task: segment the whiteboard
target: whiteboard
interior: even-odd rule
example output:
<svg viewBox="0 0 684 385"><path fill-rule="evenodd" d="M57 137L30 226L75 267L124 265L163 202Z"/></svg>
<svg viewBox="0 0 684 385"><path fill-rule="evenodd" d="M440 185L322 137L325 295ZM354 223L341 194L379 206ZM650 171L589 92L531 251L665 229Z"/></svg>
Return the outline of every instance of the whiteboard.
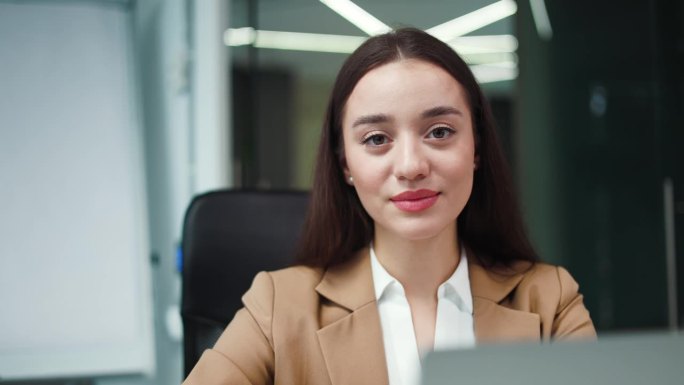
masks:
<svg viewBox="0 0 684 385"><path fill-rule="evenodd" d="M126 373L152 373L154 369L154 352L142 131L136 111L130 20L127 10L120 4L77 2L0 2L0 380L12 379L73 377Z"/></svg>

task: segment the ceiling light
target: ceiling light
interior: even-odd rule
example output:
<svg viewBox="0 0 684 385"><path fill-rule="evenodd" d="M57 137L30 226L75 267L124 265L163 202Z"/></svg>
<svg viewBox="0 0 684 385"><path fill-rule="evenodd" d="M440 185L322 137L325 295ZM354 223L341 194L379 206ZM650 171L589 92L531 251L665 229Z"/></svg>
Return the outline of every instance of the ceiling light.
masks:
<svg viewBox="0 0 684 385"><path fill-rule="evenodd" d="M242 28L233 28L229 29L224 32L224 41L225 45L230 46L237 46L250 45L254 43L256 39L256 32L254 28L250 27L246 27Z"/></svg>
<svg viewBox="0 0 684 385"><path fill-rule="evenodd" d="M470 68L479 83L483 84L495 82L513 80L517 78L518 72L518 68L516 62L502 62L498 63L483 64L470 66Z"/></svg>
<svg viewBox="0 0 684 385"><path fill-rule="evenodd" d="M461 55L485 53L515 52L518 47L518 41L513 35L507 34L509 35L495 35L467 36L459 37L451 41L449 45Z"/></svg>
<svg viewBox="0 0 684 385"><path fill-rule="evenodd" d="M495 64L504 62L507 63L511 62L513 63L517 63L518 59L517 55L515 53L505 52L497 52L495 53L485 53L465 54L461 55L466 63L469 65L490 64Z"/></svg>
<svg viewBox="0 0 684 385"><path fill-rule="evenodd" d="M351 53L366 40L366 37L356 36L321 34L293 32L258 30L251 28L240 28L236 29L229 29L224 32L224 43L229 46L236 46L253 44L257 48L289 50L340 53Z"/></svg>
<svg viewBox="0 0 684 385"><path fill-rule="evenodd" d="M258 30L250 27L229 29L224 32L224 43L231 47L250 45L258 48L288 50L337 53L347 54L352 52L365 41L366 37L356 36ZM450 45L455 50L470 64L480 64L484 63L517 60L517 56L514 54L518 46L518 40L513 35L488 35L484 36L470 36L455 38Z"/></svg>
<svg viewBox="0 0 684 385"><path fill-rule="evenodd" d="M375 35L384 33L390 31L391 28L356 4L349 0L319 0L324 4L369 35Z"/></svg>
<svg viewBox="0 0 684 385"><path fill-rule="evenodd" d="M440 39L447 42L500 20L516 13L517 6L514 0L501 0L497 2L484 7L472 12L426 30L427 32Z"/></svg>
<svg viewBox="0 0 684 385"><path fill-rule="evenodd" d="M543 39L547 41L551 39L552 35L552 30L548 14L546 8L544 0L530 0L530 4L532 12L533 18L537 31L538 35Z"/></svg>

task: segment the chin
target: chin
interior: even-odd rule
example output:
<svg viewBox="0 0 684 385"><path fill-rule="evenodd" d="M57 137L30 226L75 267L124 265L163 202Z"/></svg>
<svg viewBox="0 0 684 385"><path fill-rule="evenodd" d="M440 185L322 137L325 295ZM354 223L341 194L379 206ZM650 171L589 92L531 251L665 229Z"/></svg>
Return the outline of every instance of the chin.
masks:
<svg viewBox="0 0 684 385"><path fill-rule="evenodd" d="M422 241L431 239L436 237L440 235L450 227L447 225L441 225L434 224L428 225L424 224L417 226L415 225L403 226L399 228L395 228L393 232L400 237L409 241Z"/></svg>

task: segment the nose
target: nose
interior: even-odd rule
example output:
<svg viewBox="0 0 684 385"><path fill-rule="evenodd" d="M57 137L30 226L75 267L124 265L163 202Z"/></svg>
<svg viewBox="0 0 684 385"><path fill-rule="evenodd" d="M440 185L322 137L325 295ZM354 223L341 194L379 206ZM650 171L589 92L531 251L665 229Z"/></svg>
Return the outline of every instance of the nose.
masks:
<svg viewBox="0 0 684 385"><path fill-rule="evenodd" d="M396 177L400 180L414 181L423 179L429 174L430 168L429 162L418 138L407 139L399 141L395 145L395 163L394 172Z"/></svg>

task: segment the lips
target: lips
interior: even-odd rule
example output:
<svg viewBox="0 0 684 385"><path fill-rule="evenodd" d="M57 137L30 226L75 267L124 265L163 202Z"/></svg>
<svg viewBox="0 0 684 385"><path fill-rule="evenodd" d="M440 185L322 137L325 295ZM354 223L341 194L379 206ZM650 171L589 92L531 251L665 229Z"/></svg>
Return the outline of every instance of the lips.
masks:
<svg viewBox="0 0 684 385"><path fill-rule="evenodd" d="M415 191L407 191L396 195L390 199L395 205L395 206L401 210L409 212L417 212L425 210L429 208L435 204L439 196L438 192L426 189L422 189Z"/></svg>

